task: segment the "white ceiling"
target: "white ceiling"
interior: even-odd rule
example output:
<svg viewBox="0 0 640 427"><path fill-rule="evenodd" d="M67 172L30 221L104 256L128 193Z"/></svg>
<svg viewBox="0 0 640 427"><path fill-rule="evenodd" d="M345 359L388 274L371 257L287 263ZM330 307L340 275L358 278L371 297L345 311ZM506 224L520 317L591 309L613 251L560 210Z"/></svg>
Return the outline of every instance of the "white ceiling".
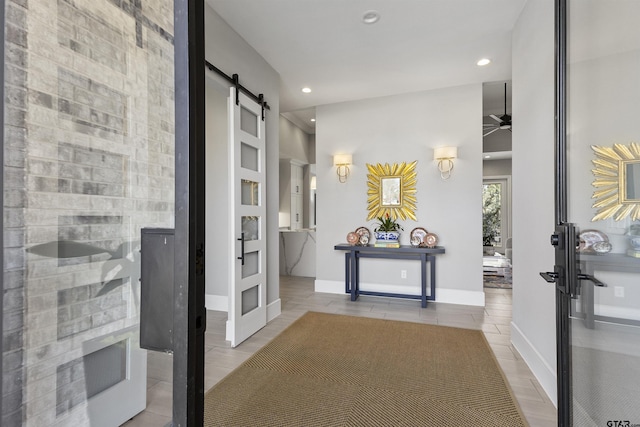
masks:
<svg viewBox="0 0 640 427"><path fill-rule="evenodd" d="M309 124L315 106L367 98L475 83L503 81L511 79L511 30L526 0L206 0L209 5L281 75L280 111ZM485 101L485 114L504 114L504 89L502 85L492 85L495 101ZM382 15L378 23L368 25L362 22L363 13L374 9ZM475 64L479 58L489 58L493 63L483 68ZM313 93L302 94L301 87L312 87Z"/></svg>

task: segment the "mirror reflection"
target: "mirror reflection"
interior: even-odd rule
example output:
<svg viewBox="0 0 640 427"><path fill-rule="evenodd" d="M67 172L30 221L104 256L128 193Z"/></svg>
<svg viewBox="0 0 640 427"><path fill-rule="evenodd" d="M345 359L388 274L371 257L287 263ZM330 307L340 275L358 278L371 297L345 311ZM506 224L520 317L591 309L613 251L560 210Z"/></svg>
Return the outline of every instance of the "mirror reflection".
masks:
<svg viewBox="0 0 640 427"><path fill-rule="evenodd" d="M633 201L640 202L640 161L636 162L627 162L625 165L625 171L624 175L625 179L625 195L624 199L627 201Z"/></svg>
<svg viewBox="0 0 640 427"><path fill-rule="evenodd" d="M382 206L401 206L401 177L388 177L381 179L381 202Z"/></svg>
<svg viewBox="0 0 640 427"><path fill-rule="evenodd" d="M640 144L636 143L627 144L614 144L610 147L602 146L591 146L596 158L592 160L594 179L592 184L595 189L592 197L595 201L592 207L598 210L592 220L597 221L612 218L616 221L621 221L628 217L633 221L640 220Z"/></svg>

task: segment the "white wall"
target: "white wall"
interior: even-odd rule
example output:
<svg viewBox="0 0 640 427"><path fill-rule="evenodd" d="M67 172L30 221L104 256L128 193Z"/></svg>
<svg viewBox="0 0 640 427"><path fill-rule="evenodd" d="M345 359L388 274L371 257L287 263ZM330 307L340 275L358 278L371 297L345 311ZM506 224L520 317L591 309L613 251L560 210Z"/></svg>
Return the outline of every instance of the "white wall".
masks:
<svg viewBox="0 0 640 427"><path fill-rule="evenodd" d="M228 209L221 209L221 201L229 200L228 181L229 172L228 161L228 114L227 109L228 93L222 86L212 82L211 78L206 78L206 195L206 202L207 230L205 240L206 254L205 261L207 306L209 309L226 310L228 288L230 256L227 249L228 245L222 244L219 240L220 234L213 229L213 224L227 224L229 220L229 214Z"/></svg>
<svg viewBox="0 0 640 427"><path fill-rule="evenodd" d="M548 241L554 226L554 0L530 0L526 4L514 30L513 37L513 114L515 126L512 136L512 157L513 243L513 307L512 342L520 352L550 397L555 401L556 395L555 299L554 286L543 281L538 272L553 270L554 252Z"/></svg>
<svg viewBox="0 0 640 427"><path fill-rule="evenodd" d="M266 136L267 192L267 219L266 223L267 243L267 302L270 306L268 316L275 310L279 313L279 277L278 200L279 116L279 90L280 78L278 74L267 62L232 29L228 26L210 6L205 5L205 58L228 75L237 73L243 86L255 93L263 93L271 109L266 112ZM217 210L206 213L213 216L208 225L214 222ZM207 271L207 277L213 274L216 281L215 272Z"/></svg>
<svg viewBox="0 0 640 427"><path fill-rule="evenodd" d="M483 176L503 176L512 174L512 163L511 159L500 159L496 160L483 160Z"/></svg>
<svg viewBox="0 0 640 427"><path fill-rule="evenodd" d="M309 135L297 126L283 116L280 116L279 123L279 136L280 146L279 150L280 158L297 160L305 164L311 163L310 158L310 154Z"/></svg>
<svg viewBox="0 0 640 427"><path fill-rule="evenodd" d="M335 244L345 242L347 233L363 225L373 231L374 221L367 221L367 164L417 161L417 221L400 221L405 230L400 242L408 245L410 230L419 225L438 235L447 252L437 258L437 299L441 301L483 305L481 222L482 144L482 86L479 84L316 107L317 215L317 272L316 289L344 292L344 254L333 250ZM395 287L419 283L419 264L409 261L366 259L361 261L361 283L390 284ZM443 181L433 158L433 147L447 145L458 146L458 155L451 178ZM350 153L354 156L350 175L346 183L339 183L332 162L332 156L337 153ZM407 279L400 279L400 268L408 271Z"/></svg>

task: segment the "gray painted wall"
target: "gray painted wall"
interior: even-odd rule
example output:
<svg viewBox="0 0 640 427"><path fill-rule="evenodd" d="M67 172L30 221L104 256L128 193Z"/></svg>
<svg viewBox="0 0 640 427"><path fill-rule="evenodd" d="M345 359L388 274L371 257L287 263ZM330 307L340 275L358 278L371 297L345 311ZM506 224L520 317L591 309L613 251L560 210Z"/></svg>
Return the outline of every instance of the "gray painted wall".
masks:
<svg viewBox="0 0 640 427"><path fill-rule="evenodd" d="M317 191L317 274L316 287L332 287L339 290L344 284L344 254L333 250L335 244L345 242L347 233L363 225L373 231L375 221L367 221L367 164L418 161L417 208L417 221L408 220L400 221L405 230L400 242L408 245L410 232L414 227L421 226L437 234L447 253L437 258L438 300L451 302L483 304L481 223L482 143L482 86L478 84L317 107L316 119ZM404 286L419 282L419 269L417 263L397 260L363 260L361 282ZM442 180L433 157L433 147L450 145L458 146L458 157L450 180ZM350 176L346 183L339 183L332 162L332 156L338 153L350 153L354 156ZM407 269L408 279L400 279L400 269Z"/></svg>
<svg viewBox="0 0 640 427"><path fill-rule="evenodd" d="M518 118L517 129L513 134L513 173L512 177L513 223L513 307L512 340L552 400L556 398L555 355L555 300L554 287L540 279L539 272L552 270L554 263L554 253L548 239L554 228L554 0L537 0L527 2L514 30L513 40L513 115Z"/></svg>
<svg viewBox="0 0 640 427"><path fill-rule="evenodd" d="M483 160L483 176L503 176L512 174L512 159L501 159L497 160Z"/></svg>
<svg viewBox="0 0 640 427"><path fill-rule="evenodd" d="M266 140L267 150L266 154L267 174L267 222L266 226L267 238L267 304L279 301L279 279L278 192L279 170L278 166L279 152L279 92L280 78L277 72L250 46L232 29L221 18L210 6L205 5L205 58L228 75L238 74L242 85L256 94L263 93L272 110L266 112Z"/></svg>
<svg viewBox="0 0 640 427"><path fill-rule="evenodd" d="M310 159L315 157L315 153L311 153L316 147L310 143L310 135L286 118L281 116L279 122L280 135L279 133L280 148L279 155L280 159L279 176L279 227L289 227L291 223L290 213L291 211L291 184L290 186L291 165L290 161L293 160L298 164L302 164L305 171L308 175L308 166L311 162ZM306 177L303 190L304 205L303 220L303 227L308 227L309 206L306 202L309 195L308 187L309 183L308 177Z"/></svg>
<svg viewBox="0 0 640 427"><path fill-rule="evenodd" d="M228 287L230 259L233 255L228 252L228 245L220 239L227 235L224 225L229 223L229 213L226 205L229 198L229 190L228 179L229 175L228 146L228 91L222 85L212 81L212 75L207 72L206 85L206 192L206 207L207 225L205 242L207 255L205 260L206 278L206 294L226 297L228 293ZM220 301L220 305L224 305L224 301Z"/></svg>
<svg viewBox="0 0 640 427"><path fill-rule="evenodd" d="M293 159L306 164L312 163L311 160L312 154L310 150L309 135L293 123L284 117L282 115L279 120L279 139L280 143L279 156L282 159Z"/></svg>

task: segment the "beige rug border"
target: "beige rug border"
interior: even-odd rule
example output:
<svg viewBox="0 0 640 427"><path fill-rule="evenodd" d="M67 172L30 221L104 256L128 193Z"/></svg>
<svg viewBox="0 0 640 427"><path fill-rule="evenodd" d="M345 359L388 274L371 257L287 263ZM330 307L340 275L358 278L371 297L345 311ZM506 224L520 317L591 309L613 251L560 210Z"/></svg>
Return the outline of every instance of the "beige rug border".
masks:
<svg viewBox="0 0 640 427"><path fill-rule="evenodd" d="M526 426L530 425L524 414L508 380L502 368L499 363L491 346L482 330L470 329L441 325L437 325L426 323L406 321L406 320L385 319L362 316L358 316L334 313L321 312L308 310L252 354L252 355L222 378L208 390L205 392L205 396L220 383L225 380L235 372L251 361L256 355L259 352L286 331L302 319L309 314L318 314L354 318L364 318L383 321L409 323L452 329L470 330L478 332L481 336L490 353L493 360L496 365L506 387L522 420Z"/></svg>
<svg viewBox="0 0 640 427"><path fill-rule="evenodd" d="M491 346L482 330L478 330L481 334L484 341L490 351L495 364L496 364L509 393L515 404L517 410L525 424L529 427L529 423L525 416L509 382ZM456 329L462 329L461 327ZM441 326L440 324L436 326ZM442 327L447 327L446 325Z"/></svg>

